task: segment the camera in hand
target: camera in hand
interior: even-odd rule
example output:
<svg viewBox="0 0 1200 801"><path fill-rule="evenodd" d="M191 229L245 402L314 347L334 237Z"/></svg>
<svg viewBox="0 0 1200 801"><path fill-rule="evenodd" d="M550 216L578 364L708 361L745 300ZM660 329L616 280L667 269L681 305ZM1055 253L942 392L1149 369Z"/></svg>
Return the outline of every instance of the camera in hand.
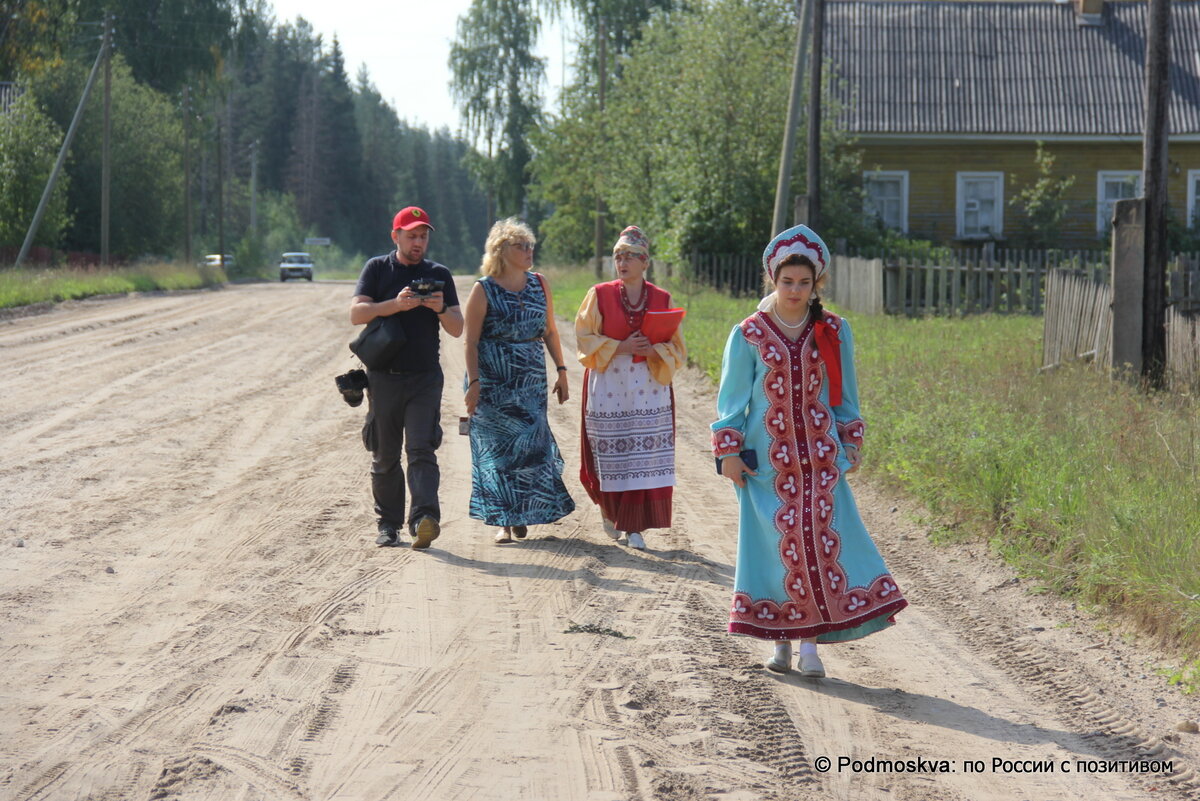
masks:
<svg viewBox="0 0 1200 801"><path fill-rule="evenodd" d="M414 294L420 297L428 297L437 291L441 291L444 281L430 278L418 278L412 282L411 287Z"/></svg>
<svg viewBox="0 0 1200 801"><path fill-rule="evenodd" d="M364 391L368 386L368 378L366 372L360 369L355 369L335 377L336 386L347 404L352 407L357 407L362 403Z"/></svg>

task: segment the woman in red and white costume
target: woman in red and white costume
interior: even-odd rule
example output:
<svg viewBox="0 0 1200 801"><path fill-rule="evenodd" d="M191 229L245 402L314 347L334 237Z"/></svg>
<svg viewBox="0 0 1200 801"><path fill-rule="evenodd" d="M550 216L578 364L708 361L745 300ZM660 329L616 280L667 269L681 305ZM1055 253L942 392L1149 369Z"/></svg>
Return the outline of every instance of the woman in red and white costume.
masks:
<svg viewBox="0 0 1200 801"><path fill-rule="evenodd" d="M635 225L624 228L612 252L617 279L591 287L576 316L577 356L586 369L584 374L581 482L594 502L600 506L606 532L615 540L625 536L630 548L645 549L643 531L670 527L675 470L673 376L686 362L686 351L680 329L667 341L653 345L640 331L647 312L670 309L671 294L644 279L649 262L649 241Z"/></svg>

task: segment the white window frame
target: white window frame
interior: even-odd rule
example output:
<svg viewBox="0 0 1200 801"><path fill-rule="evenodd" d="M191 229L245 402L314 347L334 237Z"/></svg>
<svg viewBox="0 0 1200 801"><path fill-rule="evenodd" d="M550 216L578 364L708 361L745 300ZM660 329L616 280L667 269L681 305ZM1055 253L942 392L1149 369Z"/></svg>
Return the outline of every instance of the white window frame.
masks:
<svg viewBox="0 0 1200 801"><path fill-rule="evenodd" d="M1110 230L1112 212L1110 208L1108 214L1104 213L1105 198L1103 193L1105 181L1116 179L1135 178L1135 187L1134 198L1143 195L1142 174L1141 170L1106 170L1097 172L1096 193L1096 229L1098 234L1104 234ZM1191 186L1189 182L1189 194L1191 191Z"/></svg>
<svg viewBox="0 0 1200 801"><path fill-rule="evenodd" d="M1196 218L1197 208L1196 206L1198 198L1195 189L1196 182L1200 177L1200 170L1189 170L1187 174L1188 178L1187 195L1187 221L1186 225L1190 228L1195 226L1199 227Z"/></svg>
<svg viewBox="0 0 1200 801"><path fill-rule="evenodd" d="M909 171L897 171L875 170L863 172L864 192L864 214L872 213L868 207L869 199L866 194L866 184L869 179L900 179L900 225L899 230L907 235L908 230L909 182Z"/></svg>
<svg viewBox="0 0 1200 801"><path fill-rule="evenodd" d="M989 239L1001 237L1003 233L1004 215L1004 172L958 172L956 182L956 219L957 239ZM969 180L991 179L997 183L996 202L994 211L995 223L994 229L989 234L965 233L964 229L965 221L965 183Z"/></svg>

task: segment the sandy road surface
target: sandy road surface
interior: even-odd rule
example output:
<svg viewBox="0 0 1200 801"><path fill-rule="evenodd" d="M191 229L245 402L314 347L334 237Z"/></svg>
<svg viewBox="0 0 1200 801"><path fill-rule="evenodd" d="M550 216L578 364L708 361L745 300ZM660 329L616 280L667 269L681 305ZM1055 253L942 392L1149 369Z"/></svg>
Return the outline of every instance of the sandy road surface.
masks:
<svg viewBox="0 0 1200 801"><path fill-rule="evenodd" d="M560 524L534 529L528 542L500 548L467 514L470 451L453 423L460 410L453 390L443 403L443 535L428 552L375 548L360 420L335 393L331 377L349 367L348 285L318 283L244 286L217 291L76 303L0 326L0 799L548 799L715 799L1020 800L1187 798L1196 795L1194 735L1168 735L1182 708L1148 702L1145 668L1060 608L1031 600L1018 583L967 550L932 552L904 510L859 482L860 503L912 604L891 630L857 644L825 648L828 681L774 676L761 668L766 646L724 634L735 541L733 493L714 475L707 449L712 393L695 375L679 379L679 473L675 528L650 534L644 554L610 544L577 482L579 370L572 401L551 413L580 510ZM1174 775L1079 772L1075 760L1133 760L1144 754L1175 761ZM923 772L836 769L837 757L932 761ZM992 768L992 759L1052 761L1054 772L1028 774ZM453 342L442 350L448 376L462 375L462 349ZM609 628L634 638L564 632L571 623ZM983 760L983 773L965 772L963 760ZM822 755L835 761L829 774L814 769Z"/></svg>

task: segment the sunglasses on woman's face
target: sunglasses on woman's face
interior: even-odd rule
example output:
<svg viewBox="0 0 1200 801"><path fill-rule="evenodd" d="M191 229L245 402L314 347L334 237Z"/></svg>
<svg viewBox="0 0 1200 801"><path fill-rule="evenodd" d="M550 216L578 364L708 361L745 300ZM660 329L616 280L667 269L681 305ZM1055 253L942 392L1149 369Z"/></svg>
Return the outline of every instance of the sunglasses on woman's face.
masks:
<svg viewBox="0 0 1200 801"><path fill-rule="evenodd" d="M532 243L526 242L510 242L509 245L514 248L526 252L533 252L536 246Z"/></svg>

